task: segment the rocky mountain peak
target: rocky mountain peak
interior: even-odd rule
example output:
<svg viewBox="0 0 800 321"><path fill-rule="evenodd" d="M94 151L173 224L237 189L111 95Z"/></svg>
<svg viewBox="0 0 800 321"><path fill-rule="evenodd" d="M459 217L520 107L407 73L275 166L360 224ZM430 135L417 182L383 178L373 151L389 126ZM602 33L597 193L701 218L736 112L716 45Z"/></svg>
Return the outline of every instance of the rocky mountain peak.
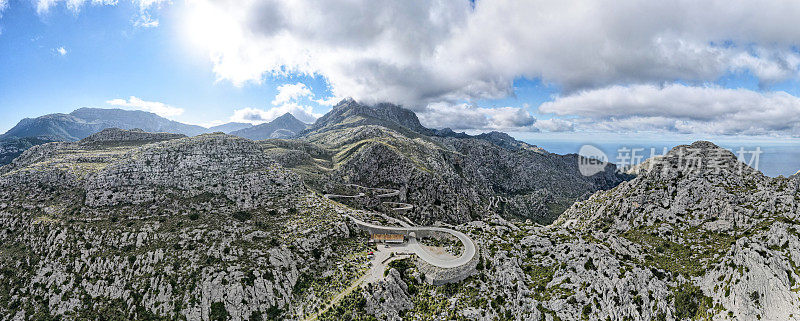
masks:
<svg viewBox="0 0 800 321"><path fill-rule="evenodd" d="M295 116L288 112L274 119L273 122L277 122L281 123L286 122L298 122L302 123L302 122L298 120Z"/></svg>
<svg viewBox="0 0 800 321"><path fill-rule="evenodd" d="M703 176L710 173L724 175L744 176L753 175L763 176L761 173L741 162L733 152L708 141L698 141L688 145L680 145L675 147L663 156L654 157L631 169L629 173L646 176L648 175L671 176L677 175L682 177L695 176Z"/></svg>
<svg viewBox="0 0 800 321"><path fill-rule="evenodd" d="M421 125L418 118L414 112L396 104L388 103L380 103L373 105L369 105L358 102L351 98L346 98L334 106L330 112L319 119L312 126L311 131L340 127L348 127L371 124L397 128L396 127L400 126L418 133L429 135L433 132Z"/></svg>
<svg viewBox="0 0 800 321"><path fill-rule="evenodd" d="M298 136L306 130L307 124L303 123L290 113L288 112L267 123L254 126L231 132L230 134L254 140L260 140L274 138L293 138Z"/></svg>
<svg viewBox="0 0 800 321"><path fill-rule="evenodd" d="M575 204L559 219L563 222L597 222L613 216L618 222L653 225L659 222L679 222L684 229L714 221L705 228L712 230L725 230L733 228L735 217L739 217L737 224L752 223L756 220L742 220L743 217L757 217L762 209L741 206L745 203L758 204L765 207L777 198L773 180L740 161L731 151L706 141L699 141L689 145L678 145L665 155L652 158L633 169L637 177L608 191L595 194L587 201ZM640 213L648 213L646 219Z"/></svg>

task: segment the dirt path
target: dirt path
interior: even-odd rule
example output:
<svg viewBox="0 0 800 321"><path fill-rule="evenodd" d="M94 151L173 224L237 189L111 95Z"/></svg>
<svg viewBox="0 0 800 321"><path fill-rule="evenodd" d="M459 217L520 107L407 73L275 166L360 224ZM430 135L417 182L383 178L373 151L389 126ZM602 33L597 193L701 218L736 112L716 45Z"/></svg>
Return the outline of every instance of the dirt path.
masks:
<svg viewBox="0 0 800 321"><path fill-rule="evenodd" d="M323 309L304 319L307 321L311 321L315 320L322 314L340 302L343 298L351 293L356 289L366 283L376 282L382 279L384 271L388 268L388 264L392 261L412 257L406 253L411 251L406 245L395 245L388 248L377 247L374 251L374 256L372 260L372 267L363 275L358 279L354 281L345 289L334 297L325 305Z"/></svg>
<svg viewBox="0 0 800 321"><path fill-rule="evenodd" d="M353 290L360 286L363 282L365 280L370 276L369 272L360 277L360 278L356 280L347 288L335 296L331 301L327 303L323 309L312 315L306 318L305 321L310 321L317 320L318 316L324 313L343 299L346 295L350 294Z"/></svg>

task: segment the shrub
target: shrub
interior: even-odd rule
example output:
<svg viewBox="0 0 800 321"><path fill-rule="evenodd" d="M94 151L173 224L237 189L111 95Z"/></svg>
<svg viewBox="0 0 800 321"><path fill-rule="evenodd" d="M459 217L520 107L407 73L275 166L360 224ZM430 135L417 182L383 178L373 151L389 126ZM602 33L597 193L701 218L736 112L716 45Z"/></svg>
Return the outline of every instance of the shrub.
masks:
<svg viewBox="0 0 800 321"><path fill-rule="evenodd" d="M582 315L586 317L587 317L592 313L592 309L591 304L586 304L582 309Z"/></svg>
<svg viewBox="0 0 800 321"><path fill-rule="evenodd" d="M245 211L237 211L232 214L232 217L237 220L243 222L251 219L252 217L252 213Z"/></svg>
<svg viewBox="0 0 800 321"><path fill-rule="evenodd" d="M674 301L676 316L679 319L695 318L697 316L702 316L711 304L711 298L705 296L699 287L686 283L677 287L674 291Z"/></svg>
<svg viewBox="0 0 800 321"><path fill-rule="evenodd" d="M224 321L228 320L229 315L227 311L223 302L213 302L210 308L209 319L215 321Z"/></svg>
<svg viewBox="0 0 800 321"><path fill-rule="evenodd" d="M596 270L596 266L593 264L593 260L591 257L585 262L584 267L587 270Z"/></svg>

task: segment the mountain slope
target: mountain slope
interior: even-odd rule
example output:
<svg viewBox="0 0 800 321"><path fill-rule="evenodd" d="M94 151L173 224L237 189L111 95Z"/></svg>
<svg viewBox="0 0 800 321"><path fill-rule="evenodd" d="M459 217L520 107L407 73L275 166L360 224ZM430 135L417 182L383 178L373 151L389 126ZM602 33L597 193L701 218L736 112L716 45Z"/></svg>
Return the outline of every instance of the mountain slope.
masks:
<svg viewBox="0 0 800 321"><path fill-rule="evenodd" d="M299 136L307 128L306 124L298 120L291 113L285 113L285 114L275 119L270 122L231 132L231 134L237 136L254 140L261 140L273 138L291 138Z"/></svg>
<svg viewBox="0 0 800 321"><path fill-rule="evenodd" d="M528 199L537 201L549 189L552 198L565 196L571 189L589 189L617 181L612 171L589 178L576 177L576 155L560 156L528 149L499 146L485 139L426 136L404 129L411 137L383 126L361 125L314 133L302 140L252 140L221 134L190 136L109 128L77 142L48 143L31 148L0 171L0 320L38 319L203 319L256 320L305 319L340 294L352 292L319 319L336 320L348 315L382 319L445 320L627 320L792 320L800 307L800 183L794 179L767 177L739 162L731 153L705 141L678 148L637 168L639 176L573 205L548 227L518 220L511 206ZM347 181L401 190L392 200L413 203L416 212L407 213L416 223L438 221L464 222L452 227L474 239L480 254L474 275L456 284L438 287L430 285L414 259L397 259L370 286L350 286L369 273L367 234L356 229L345 215L380 221L382 215L352 209L308 189L303 180L334 190ZM355 207L374 206L368 198Z"/></svg>
<svg viewBox="0 0 800 321"><path fill-rule="evenodd" d="M351 97L343 100L333 107L332 110L320 118L309 128L309 132L312 134L344 128L371 125L377 125L399 131L408 130L422 134L427 135L433 134L433 132L421 125L415 113L411 111L394 104L384 103L373 106L370 106L356 102Z"/></svg>
<svg viewBox="0 0 800 321"><path fill-rule="evenodd" d="M363 312L384 318L494 320L798 320L800 309L800 196L798 182L782 178L769 178L739 162L732 153L707 142L698 142L691 145L678 146L663 157L651 161L639 168L639 176L612 189L595 193L590 199L574 204L553 225L545 227L507 221L497 216L454 227L471 235L481 249L481 259L475 275L452 287L439 288L426 285L413 259L397 266L398 278L389 278L356 294L363 299Z"/></svg>
<svg viewBox="0 0 800 321"><path fill-rule="evenodd" d="M701 307L695 313L724 316L728 315L736 319L788 320L800 310L796 279L800 281L800 233L800 196L797 182L784 178L770 178L738 161L731 152L708 142L697 142L691 145L677 146L665 156L650 160L638 168L639 176L611 190L597 193L588 200L577 204L564 213L556 222L558 226L592 232L596 238L607 244L627 244L629 254L643 267L657 269L672 276L671 287L689 286L699 289L708 302L697 302Z"/></svg>
<svg viewBox="0 0 800 321"><path fill-rule="evenodd" d="M34 146L50 142L53 141L48 139L35 137L27 137L23 138L12 138L0 139L0 165L7 164L20 155L26 150Z"/></svg>
<svg viewBox="0 0 800 321"><path fill-rule="evenodd" d="M136 320L160 318L198 320L221 315L231 319L301 319L356 279L366 260L364 234L354 234L339 214L355 212L307 191L296 176L272 160L256 142L223 134L207 134L188 138L177 135L110 129L75 143L60 142L35 146L0 171L0 320L38 319L121 319Z"/></svg>
<svg viewBox="0 0 800 321"><path fill-rule="evenodd" d="M101 124L105 128L112 128L131 129L138 128L148 132L164 132L182 134L189 136L194 136L204 133L208 130L202 126L184 124L179 122L170 120L149 112L130 110L113 109L91 108L80 108L69 114L90 123Z"/></svg>
<svg viewBox="0 0 800 321"><path fill-rule="evenodd" d="M94 124L69 114L52 114L34 118L25 118L4 134L0 135L0 139L35 137L52 140L65 141L75 141L87 136L97 131L102 125Z"/></svg>
<svg viewBox="0 0 800 321"><path fill-rule="evenodd" d="M300 140L325 151L311 154L304 144L272 145L271 153L279 160L283 165L300 173L308 185L320 191L331 191L350 183L371 187L401 189L400 200L416 204L415 209L406 215L427 224L438 220L456 223L484 217L496 212L509 217L528 218L548 224L575 201L585 198L596 190L613 187L621 181L613 165L608 165L605 171L591 177L584 177L578 172L576 155L562 156L548 153L500 133L495 133L473 137L442 137L421 125L413 112L395 105L387 104L367 106L347 98L318 120Z"/></svg>
<svg viewBox="0 0 800 321"><path fill-rule="evenodd" d="M225 124L209 127L206 131L206 133L222 132L228 134L235 131L253 127L253 125L248 123L230 122Z"/></svg>
<svg viewBox="0 0 800 321"><path fill-rule="evenodd" d="M28 118L24 119L0 137L0 139L13 138L38 137L61 141L74 141L84 138L105 128L114 128L131 129L138 128L148 132L166 132L177 133L192 136L202 133L207 129L194 125L188 125L169 120L152 113L141 111L133 111L117 109L81 108L69 114L52 114L34 118Z"/></svg>

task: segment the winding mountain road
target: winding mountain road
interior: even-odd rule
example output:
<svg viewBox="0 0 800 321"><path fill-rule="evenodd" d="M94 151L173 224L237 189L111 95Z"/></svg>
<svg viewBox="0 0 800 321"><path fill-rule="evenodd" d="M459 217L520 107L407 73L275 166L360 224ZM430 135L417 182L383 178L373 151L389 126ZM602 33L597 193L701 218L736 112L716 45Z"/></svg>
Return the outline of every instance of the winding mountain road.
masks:
<svg viewBox="0 0 800 321"><path fill-rule="evenodd" d="M400 220L382 214L384 217L401 225L402 226L383 226L362 221L348 215L344 215L363 228L375 234L404 234L409 238L408 247L421 259L434 266L442 268L455 268L466 264L474 258L477 252L475 244L468 236L461 232L446 228L436 227L424 227L412 226ZM447 233L454 236L462 243L464 250L458 258L454 259L444 259L432 254L423 248L421 244L417 241L417 236L422 237L436 233ZM383 193L375 196L379 198L391 197L400 195L400 191L395 189L379 188L369 188L354 184L348 184L345 186L360 189L364 189ZM384 205L393 206L391 209L396 212L405 211L413 209L413 205L407 203L393 202L383 202ZM367 196L362 191L355 195L325 194L324 197L329 198L358 198Z"/></svg>
<svg viewBox="0 0 800 321"><path fill-rule="evenodd" d="M343 186L364 190L373 191L382 194L375 195L376 198L385 198L399 196L401 190L384 188L372 188L354 184L346 184ZM408 203L396 202L382 202L383 205L387 206L391 210L395 212L404 212L412 210L414 206ZM353 195L331 194L324 194L323 196L330 199L335 198L345 198L354 199L364 197L367 195L362 192L357 193L359 194Z"/></svg>
<svg viewBox="0 0 800 321"><path fill-rule="evenodd" d="M461 232L446 228L436 227L393 226L383 226L362 221L345 214L346 217L350 219L358 225L374 233L393 234L403 234L409 236L409 248L421 259L434 266L442 268L455 268L466 264L474 258L477 252L475 244L468 236ZM443 259L436 256L424 249L420 243L416 239L417 235L422 236L435 233L447 233L452 235L459 239L465 249L457 259Z"/></svg>
<svg viewBox="0 0 800 321"><path fill-rule="evenodd" d="M344 215L362 228L374 233L385 234L403 234L407 236L409 241L405 248L411 250L417 257L434 266L447 269L460 267L469 263L477 254L476 244L465 234L451 229L438 227L425 227L413 226L410 220L404 217L405 221L394 218L383 213L379 213L385 218L402 226L383 226L362 221L346 214ZM458 258L452 259L445 259L428 252L417 240L417 235L423 237L436 233L447 233L453 235L462 243L464 250ZM374 273L381 273L389 261L399 259L408 255L407 253L387 258L371 268L369 272L353 282L345 290L338 294L320 310L305 319L307 321L314 321L356 288L362 284L371 277L376 278L381 276ZM380 188L367 188L353 183L346 186L365 189L383 193L375 196L379 198L393 197L401 195L399 190ZM397 212L402 212L413 209L413 205L405 203L393 202L381 202L385 205L391 205L398 206L390 209ZM324 197L329 199L336 198L346 198L351 199L365 197L365 193L361 192L355 195L325 194Z"/></svg>

